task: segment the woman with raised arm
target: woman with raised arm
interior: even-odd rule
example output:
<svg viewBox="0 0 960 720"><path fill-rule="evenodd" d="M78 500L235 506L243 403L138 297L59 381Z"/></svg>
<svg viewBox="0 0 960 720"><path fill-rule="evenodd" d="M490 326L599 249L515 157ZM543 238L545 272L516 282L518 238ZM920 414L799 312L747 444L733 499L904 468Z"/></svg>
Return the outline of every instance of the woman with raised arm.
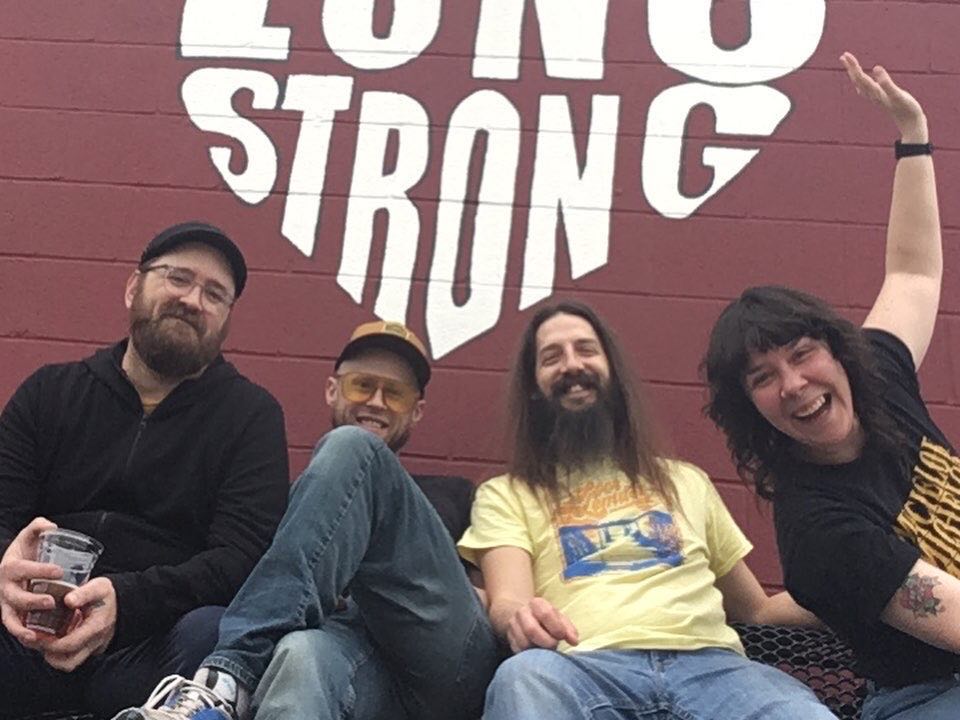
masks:
<svg viewBox="0 0 960 720"><path fill-rule="evenodd" d="M864 720L956 720L960 713L960 458L926 411L916 375L931 339L938 308L942 273L942 250L933 163L926 118L920 104L879 66L866 73L852 54L840 57L857 92L889 113L901 135L895 146L896 167L886 246L886 268L881 290L861 329L855 327L814 296L783 287L751 287L725 309L714 327L704 364L711 397L706 411L725 434L740 476L754 483L760 496L772 499L786 587L796 600L849 640L869 681Z"/></svg>

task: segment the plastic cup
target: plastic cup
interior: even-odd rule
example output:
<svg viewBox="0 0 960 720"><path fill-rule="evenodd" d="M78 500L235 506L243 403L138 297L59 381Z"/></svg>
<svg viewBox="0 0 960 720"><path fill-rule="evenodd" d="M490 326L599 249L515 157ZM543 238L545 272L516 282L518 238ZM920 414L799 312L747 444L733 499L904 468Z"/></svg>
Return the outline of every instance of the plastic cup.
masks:
<svg viewBox="0 0 960 720"><path fill-rule="evenodd" d="M28 628L62 637L66 632L74 612L63 603L64 596L88 580L95 563L104 549L102 544L90 537L78 532L62 529L54 529L41 532L36 561L58 565L63 571L63 577L58 580L36 579L30 581L30 590L35 593L52 595L56 603L55 609L30 611L27 615L25 624Z"/></svg>

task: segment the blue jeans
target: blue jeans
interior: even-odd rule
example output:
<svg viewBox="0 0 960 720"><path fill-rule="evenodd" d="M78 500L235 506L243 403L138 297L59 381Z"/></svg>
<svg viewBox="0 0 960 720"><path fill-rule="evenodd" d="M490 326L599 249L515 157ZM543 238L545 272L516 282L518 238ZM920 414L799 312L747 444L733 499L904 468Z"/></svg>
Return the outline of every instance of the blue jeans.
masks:
<svg viewBox="0 0 960 720"><path fill-rule="evenodd" d="M85 711L100 717L111 717L121 709L140 705L162 678L172 674L191 676L216 643L216 626L225 608L216 606L207 606L193 610L182 617L168 633L151 637L136 644L90 658L75 671L68 673L53 669L44 661L39 653L25 648L0 627L0 716L10 712L13 716L53 711Z"/></svg>
<svg viewBox="0 0 960 720"><path fill-rule="evenodd" d="M774 668L750 661L730 650L712 648L692 651L666 651L614 650L563 654L543 649L525 650L502 664L489 688L483 720L581 720L817 720L835 717L805 685Z"/></svg>
<svg viewBox="0 0 960 720"><path fill-rule="evenodd" d="M289 506L271 545L223 616L218 646L202 665L227 671L249 689L256 689L270 666L269 685L255 694L265 718L283 704L300 709L293 715L311 720L340 716L337 709L350 704L349 692L369 699L375 693L389 701L397 697L410 717L425 720L447 716L451 709L479 715L485 690L498 662L498 643L460 562L453 543L439 516L387 446L372 434L357 427L341 427L326 435L319 443L309 465L293 487ZM356 606L353 624L335 621L338 600L347 590ZM363 655L376 655L367 671L345 679L339 662L359 668ZM316 705L309 715L302 710L308 702ZM328 699L314 703L318 694Z"/></svg>
<svg viewBox="0 0 960 720"><path fill-rule="evenodd" d="M913 685L900 688L871 688L863 705L862 720L955 720L960 717L960 678L956 677Z"/></svg>

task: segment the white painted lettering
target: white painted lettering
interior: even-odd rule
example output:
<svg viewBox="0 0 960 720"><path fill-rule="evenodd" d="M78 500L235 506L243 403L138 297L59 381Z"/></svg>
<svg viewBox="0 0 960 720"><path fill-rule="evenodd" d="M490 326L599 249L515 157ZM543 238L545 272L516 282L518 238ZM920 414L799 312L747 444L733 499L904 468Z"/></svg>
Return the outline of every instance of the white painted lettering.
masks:
<svg viewBox="0 0 960 720"><path fill-rule="evenodd" d="M294 75L289 78L283 102L283 109L302 112L301 126L291 174L282 223L281 232L305 256L311 256L314 248L324 186L335 112L348 109L351 101L354 78L342 76Z"/></svg>
<svg viewBox="0 0 960 720"><path fill-rule="evenodd" d="M381 319L405 322L420 232L419 211L406 193L423 177L429 160L429 118L423 106L411 97L397 93L368 92L363 95L355 161L347 214L342 255L337 282L357 303L361 302L363 289L367 278L375 215L380 209L388 211L389 219L381 283L374 311ZM384 162L391 130L398 132L396 163L392 172L384 174Z"/></svg>
<svg viewBox="0 0 960 720"><path fill-rule="evenodd" d="M603 52L605 40L609 0L535 0L543 50L546 73L549 77L589 80L603 79L604 70ZM472 73L475 78L484 78L517 80L519 75L522 23L525 3L517 0L482 0Z"/></svg>
<svg viewBox="0 0 960 720"><path fill-rule="evenodd" d="M648 202L665 217L687 218L740 173L760 151L756 149L705 147L702 164L713 169L714 175L710 188L698 197L684 197L679 190L684 127L691 111L696 105L709 104L716 114L716 133L728 135L771 135L790 110L791 104L788 96L768 86L718 87L694 82L667 89L655 98L649 110L642 166L642 183Z"/></svg>
<svg viewBox="0 0 960 720"><path fill-rule="evenodd" d="M764 82L787 75L802 66L816 50L824 30L826 8L825 0L750 0L750 40L740 47L730 50L717 47L713 39L711 24L711 8L714 0L649 0L647 13L650 38L654 51L669 66L687 75L705 82L744 85Z"/></svg>
<svg viewBox="0 0 960 720"><path fill-rule="evenodd" d="M426 320L434 358L439 358L494 326L500 316L512 220L520 145L520 117L513 105L500 93L481 89L462 101L450 119L443 163L435 249L427 295ZM457 305L452 294L471 157L476 138L481 133L487 134L487 148L480 185L470 265L469 298L461 305Z"/></svg>
<svg viewBox="0 0 960 720"><path fill-rule="evenodd" d="M288 59L291 28L264 25L269 0L186 0L183 12L180 37L180 47L183 57L239 58L282 61Z"/></svg>
<svg viewBox="0 0 960 720"><path fill-rule="evenodd" d="M200 68L186 77L181 87L182 100L192 122L200 130L229 136L237 140L243 147L246 158L246 167L240 174L230 171L231 147L214 146L209 149L211 161L232 191L244 202L255 205L263 201L273 188L277 174L277 153L274 145L265 132L252 121L237 114L232 106L232 99L239 90L246 89L253 93L252 107L256 109L275 110L279 94L277 82L270 74L252 70L220 68Z"/></svg>
<svg viewBox="0 0 960 720"><path fill-rule="evenodd" d="M524 259L523 279L519 308L524 309L550 296L553 292L556 254L556 228L562 211L573 279L606 265L608 258L613 181L617 145L619 96L594 96L592 105L591 122L585 162L581 173L575 142L569 104L564 96L543 96L541 100L537 148L531 194L531 204Z"/></svg>
<svg viewBox="0 0 960 720"><path fill-rule="evenodd" d="M345 62L356 68L366 70L379 70L398 67L418 57L432 41L438 31L441 17L441 0L393 0L394 12L389 36L380 39L373 33L373 17L375 0L326 0L323 4L323 26L326 37L332 51Z"/></svg>

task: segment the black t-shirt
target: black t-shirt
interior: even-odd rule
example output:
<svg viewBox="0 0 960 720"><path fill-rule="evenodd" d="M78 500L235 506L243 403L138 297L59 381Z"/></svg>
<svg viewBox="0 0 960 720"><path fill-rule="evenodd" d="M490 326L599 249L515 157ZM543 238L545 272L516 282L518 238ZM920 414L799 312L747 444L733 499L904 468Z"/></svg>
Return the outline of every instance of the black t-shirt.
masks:
<svg viewBox="0 0 960 720"><path fill-rule="evenodd" d="M414 481L435 509L454 542L458 542L470 523L470 513L475 490L474 485L465 478L457 476L411 475Z"/></svg>
<svg viewBox="0 0 960 720"><path fill-rule="evenodd" d="M960 578L960 460L929 415L922 400L911 355L902 341L886 332L868 329L865 333L886 384L884 398L895 421L910 442L909 477L892 462L886 462L865 455L852 463L828 466L801 463L795 475L778 484L774 501L775 520L786 588L800 604L809 609L848 640L858 656L860 672L883 686L901 686L938 678L960 670L960 655L943 651L884 624L879 617L919 557Z"/></svg>

